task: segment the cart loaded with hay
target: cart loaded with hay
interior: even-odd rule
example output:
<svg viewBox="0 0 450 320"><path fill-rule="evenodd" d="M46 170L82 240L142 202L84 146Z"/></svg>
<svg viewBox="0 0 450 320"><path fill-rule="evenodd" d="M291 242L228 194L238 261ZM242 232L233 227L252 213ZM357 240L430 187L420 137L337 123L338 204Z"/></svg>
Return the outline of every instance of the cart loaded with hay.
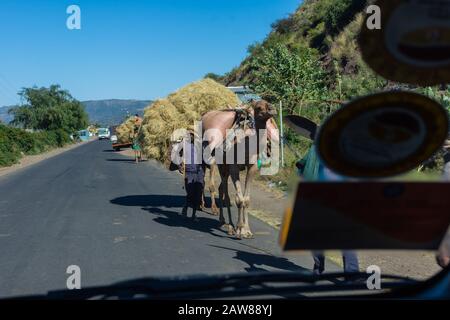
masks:
<svg viewBox="0 0 450 320"><path fill-rule="evenodd" d="M114 128L114 136L117 138L112 141L112 146L115 151L119 151L122 149L133 147L134 142L138 142L138 138L140 134L142 127L142 120L134 116L127 119L120 125Z"/></svg>

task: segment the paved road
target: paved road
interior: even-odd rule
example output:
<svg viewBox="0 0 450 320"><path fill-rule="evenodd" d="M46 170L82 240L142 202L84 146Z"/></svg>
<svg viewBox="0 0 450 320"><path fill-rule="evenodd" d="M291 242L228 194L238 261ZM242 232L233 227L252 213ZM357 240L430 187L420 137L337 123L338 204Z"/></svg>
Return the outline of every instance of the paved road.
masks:
<svg viewBox="0 0 450 320"><path fill-rule="evenodd" d="M155 163L148 162L137 165L128 158L111 151L109 142L94 141L39 163L21 171L0 178L0 297L45 293L49 290L64 289L68 275L65 271L69 265L78 265L81 269L81 286L104 285L145 276L162 276L186 274L210 274L259 271L266 270L298 270L312 267L312 260L308 254L288 258L281 255L277 243L277 230L254 218L252 224L256 239L238 240L220 230L217 218L201 213L197 223L178 215L184 200L181 180L178 174L168 172Z"/></svg>

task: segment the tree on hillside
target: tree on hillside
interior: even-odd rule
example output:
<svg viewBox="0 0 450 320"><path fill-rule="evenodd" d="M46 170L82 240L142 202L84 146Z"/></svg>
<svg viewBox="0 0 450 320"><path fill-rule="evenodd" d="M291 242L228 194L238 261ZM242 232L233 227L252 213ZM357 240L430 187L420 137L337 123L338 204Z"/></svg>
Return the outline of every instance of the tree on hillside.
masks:
<svg viewBox="0 0 450 320"><path fill-rule="evenodd" d="M41 87L25 88L19 93L25 103L19 106L14 106L8 112L15 117L11 123L14 125L20 126L26 129L47 130L57 130L61 129L69 133L85 128L88 124L88 117L81 103L72 97L68 91L61 89L59 85L53 85L48 88Z"/></svg>
<svg viewBox="0 0 450 320"><path fill-rule="evenodd" d="M313 50L308 48L296 49L291 49L282 44L277 44L269 48L265 48L263 52L252 60L251 66L254 71L254 81L251 85L252 89L266 99L272 102L277 102L282 101L286 109L290 113L300 113L302 106L312 101L320 101L325 93L325 74L317 56Z"/></svg>
<svg viewBox="0 0 450 320"><path fill-rule="evenodd" d="M217 82L221 82L221 81L223 77L221 75L214 73L208 73L203 77L206 79L208 78L216 81Z"/></svg>

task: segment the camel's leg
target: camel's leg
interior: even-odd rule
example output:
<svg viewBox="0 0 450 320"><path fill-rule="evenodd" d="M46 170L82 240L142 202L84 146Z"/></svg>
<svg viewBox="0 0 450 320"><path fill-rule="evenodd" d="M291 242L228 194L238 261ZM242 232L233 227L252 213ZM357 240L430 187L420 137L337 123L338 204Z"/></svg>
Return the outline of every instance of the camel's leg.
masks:
<svg viewBox="0 0 450 320"><path fill-rule="evenodd" d="M219 207L220 215L219 219L222 225L222 227L226 230L229 235L234 235L235 231L231 217L231 213L229 197L228 190L228 184L229 172L227 166L220 166L219 170L221 178L221 183L219 189L219 202L220 200ZM227 208L228 214L228 223L227 223L223 213L224 204Z"/></svg>
<svg viewBox="0 0 450 320"><path fill-rule="evenodd" d="M224 184L224 198L225 204L227 208L228 218L229 223L231 227L231 229L229 233L233 233L234 235L234 225L232 217L231 208L231 203L229 194L228 181L228 176L227 178L227 183Z"/></svg>
<svg viewBox="0 0 450 320"><path fill-rule="evenodd" d="M225 225L225 219L223 213L224 200L225 196L224 191L224 181L227 181L225 170L222 166L221 168L220 166L219 171L221 178L221 182L219 186L219 220L222 225Z"/></svg>
<svg viewBox="0 0 450 320"><path fill-rule="evenodd" d="M217 171L217 166L215 165L211 165L210 168L209 172L210 172L209 184L209 188L211 200L211 211L212 215L218 215L219 211L215 201L216 195L215 179L215 175Z"/></svg>
<svg viewBox="0 0 450 320"><path fill-rule="evenodd" d="M205 201L205 193L203 189L202 194L200 208L200 210L204 212L206 208Z"/></svg>
<svg viewBox="0 0 450 320"><path fill-rule="evenodd" d="M243 209L244 199L239 173L239 167L235 165L230 165L230 173L236 192L236 197L235 199L236 205L238 209L238 219L236 229L236 236L239 238L245 237L245 234L243 233L245 224L244 220Z"/></svg>
<svg viewBox="0 0 450 320"><path fill-rule="evenodd" d="M224 193L223 182L222 182L219 187L219 220L222 225L226 224L225 223L225 220L223 212L224 202Z"/></svg>
<svg viewBox="0 0 450 320"><path fill-rule="evenodd" d="M235 235L235 229L232 217L231 208L230 198L229 194L228 181L229 175L226 175L226 179L225 179L223 184L224 196L223 200L227 209L228 219L228 224L226 224L227 231L229 235Z"/></svg>
<svg viewBox="0 0 450 320"><path fill-rule="evenodd" d="M245 185L244 198L243 203L243 207L244 225L242 229L242 233L245 238L250 238L254 235L251 231L249 223L248 210L250 203L250 189L251 183L254 177L257 172L257 165L250 165L247 170Z"/></svg>

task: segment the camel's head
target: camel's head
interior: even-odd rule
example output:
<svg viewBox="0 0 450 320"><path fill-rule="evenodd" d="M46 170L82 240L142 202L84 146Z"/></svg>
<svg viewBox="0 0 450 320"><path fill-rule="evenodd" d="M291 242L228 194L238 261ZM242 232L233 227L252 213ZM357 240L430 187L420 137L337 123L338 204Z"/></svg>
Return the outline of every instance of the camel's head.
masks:
<svg viewBox="0 0 450 320"><path fill-rule="evenodd" d="M255 120L259 120L266 121L273 117L277 115L277 113L276 108L271 105L271 104L264 100L260 100L258 101L253 101L252 100L251 105L254 111L254 114Z"/></svg>

